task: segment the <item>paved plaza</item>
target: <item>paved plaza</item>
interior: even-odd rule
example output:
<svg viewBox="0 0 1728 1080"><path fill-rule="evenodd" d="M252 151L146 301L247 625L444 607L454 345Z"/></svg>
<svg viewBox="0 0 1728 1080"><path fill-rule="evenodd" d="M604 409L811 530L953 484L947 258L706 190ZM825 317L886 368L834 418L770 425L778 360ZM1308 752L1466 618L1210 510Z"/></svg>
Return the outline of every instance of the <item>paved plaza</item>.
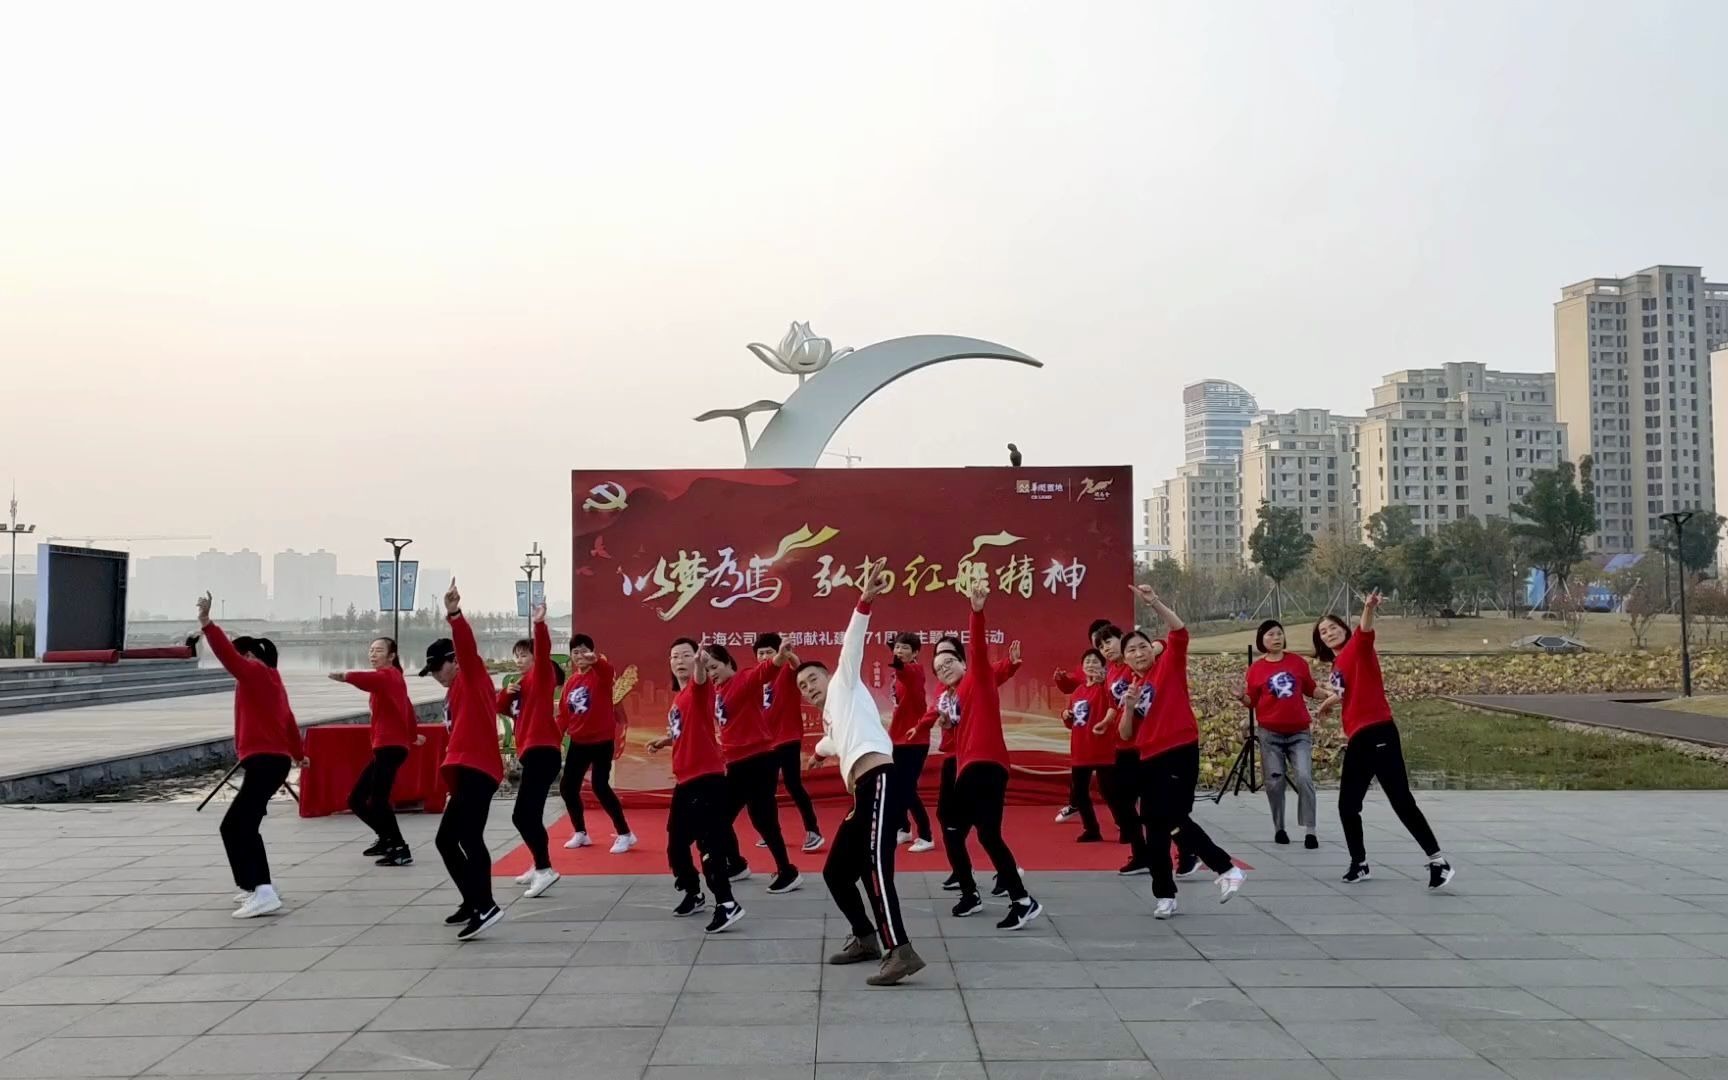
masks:
<svg viewBox="0 0 1728 1080"><path fill-rule="evenodd" d="M870 965L836 969L821 962L845 934L808 856L804 891L771 898L761 877L739 886L750 916L731 933L704 940L699 920L673 920L668 876L568 877L541 900L516 902L487 939L459 945L441 920L457 903L430 842L434 818L403 819L421 861L409 870L380 870L359 856L364 829L348 817L303 821L279 801L264 828L285 913L236 923L213 813L194 814L190 804L0 807L0 1078L176 1076L535 1078L692 1080L1177 1078L1309 1080L1728 1077L1728 796L1708 793L1423 793L1421 797L1461 875L1448 895L1426 893L1419 855L1376 793L1368 808L1374 880L1346 888L1335 820L1323 820L1323 850L1271 846L1263 800L1242 796L1199 816L1251 872L1243 895L1221 907L1208 883L1184 883L1182 915L1167 924L1152 920L1148 881L1094 873L1030 875L1048 915L1019 935L996 931L997 902L986 918L952 919L938 873L901 874L908 924L929 967L906 988L866 988ZM514 845L505 804L491 818L496 855Z"/></svg>

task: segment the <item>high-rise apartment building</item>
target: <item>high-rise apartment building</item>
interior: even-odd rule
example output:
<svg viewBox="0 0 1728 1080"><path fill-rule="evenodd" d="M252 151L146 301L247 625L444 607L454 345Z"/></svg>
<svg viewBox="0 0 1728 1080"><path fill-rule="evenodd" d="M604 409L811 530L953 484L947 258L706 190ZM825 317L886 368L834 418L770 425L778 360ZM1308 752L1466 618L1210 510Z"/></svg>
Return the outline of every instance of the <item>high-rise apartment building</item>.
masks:
<svg viewBox="0 0 1728 1080"><path fill-rule="evenodd" d="M1359 427L1356 442L1362 524L1389 505L1409 505L1416 524L1426 533L1463 518L1510 517L1510 507L1528 492L1531 474L1568 458L1567 428L1557 419L1555 376L1547 373L1511 373L1489 370L1482 363L1466 362L1392 373L1374 390L1373 405Z"/></svg>
<svg viewBox="0 0 1728 1080"><path fill-rule="evenodd" d="M1572 457L1592 456L1600 531L1592 540L1595 551L1641 553L1664 528L1659 515L1678 509L1714 508L1714 454L1710 360L1711 326L1728 326L1728 287L1706 284L1699 266L1658 265L1624 278L1592 278L1565 287L1555 307L1555 356L1559 418L1569 425Z"/></svg>
<svg viewBox="0 0 1728 1080"><path fill-rule="evenodd" d="M1143 534L1142 546L1149 549L1147 561L1153 561L1169 552L1169 537L1168 498L1161 483L1152 496L1144 500L1142 524Z"/></svg>
<svg viewBox="0 0 1728 1080"><path fill-rule="evenodd" d="M1261 501L1298 510L1310 535L1355 539L1359 532L1355 442L1363 417L1337 416L1324 409L1299 409L1285 413L1263 412L1247 429L1240 472L1242 560L1249 560L1247 544L1259 522Z"/></svg>
<svg viewBox="0 0 1728 1080"><path fill-rule="evenodd" d="M1207 462L1185 462L1150 501L1159 515L1154 525L1163 533L1154 543L1169 546L1169 556L1189 567L1212 567L1235 566L1241 562L1241 511L1237 461Z"/></svg>
<svg viewBox="0 0 1728 1080"><path fill-rule="evenodd" d="M1259 410L1255 398L1237 384L1220 380L1207 380L1187 385L1183 391L1185 450L1184 461L1233 461L1239 459L1243 450L1243 435Z"/></svg>
<svg viewBox="0 0 1728 1080"><path fill-rule="evenodd" d="M310 619L316 617L321 607L327 611L336 596L337 566L336 556L322 549L311 553L301 553L289 549L274 555L273 563L271 613L278 619Z"/></svg>
<svg viewBox="0 0 1728 1080"><path fill-rule="evenodd" d="M1701 308L1703 316L1704 338L1707 350L1712 352L1728 347L1728 283L1707 283L1702 286Z"/></svg>

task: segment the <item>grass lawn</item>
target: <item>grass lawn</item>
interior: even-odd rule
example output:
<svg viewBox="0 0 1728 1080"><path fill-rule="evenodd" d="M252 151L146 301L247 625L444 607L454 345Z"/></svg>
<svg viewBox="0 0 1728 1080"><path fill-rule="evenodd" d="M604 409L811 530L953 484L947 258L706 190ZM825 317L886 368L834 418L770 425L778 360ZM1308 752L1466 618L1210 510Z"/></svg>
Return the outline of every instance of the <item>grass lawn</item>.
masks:
<svg viewBox="0 0 1728 1080"><path fill-rule="evenodd" d="M1646 706L1722 718L1728 718L1728 695L1704 695L1691 698L1676 698Z"/></svg>
<svg viewBox="0 0 1728 1080"><path fill-rule="evenodd" d="M1565 634L1564 628L1557 620L1513 618L1491 613L1481 617L1457 619L1433 626L1425 618L1382 615L1377 621L1380 652L1501 652L1515 640L1535 634ZM1629 624L1623 614L1586 614L1579 636L1591 648L1602 651L1620 651L1633 649ZM1253 643L1256 620L1235 631L1195 637L1193 653L1241 653ZM1662 616L1652 622L1645 644L1650 649L1677 648L1679 643L1678 617ZM1307 652L1314 620L1291 614L1284 621L1295 648ZM1690 634L1694 649L1704 645L1702 627L1693 619Z"/></svg>
<svg viewBox="0 0 1728 1080"><path fill-rule="evenodd" d="M1544 720L1475 712L1441 701L1429 700L1400 704L1395 711L1412 780L1432 786L1472 789L1610 790L1728 789L1728 764L1687 755L1656 744L1609 735L1582 733L1553 726Z"/></svg>

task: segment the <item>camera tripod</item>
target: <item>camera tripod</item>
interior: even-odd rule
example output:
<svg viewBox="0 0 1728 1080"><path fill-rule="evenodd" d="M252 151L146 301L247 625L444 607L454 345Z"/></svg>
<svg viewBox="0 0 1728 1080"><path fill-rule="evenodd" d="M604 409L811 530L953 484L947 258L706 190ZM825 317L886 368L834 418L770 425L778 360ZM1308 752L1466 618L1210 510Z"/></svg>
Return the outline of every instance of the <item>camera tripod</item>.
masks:
<svg viewBox="0 0 1728 1080"><path fill-rule="evenodd" d="M1245 787L1251 792L1259 792L1258 744L1255 711L1251 705L1248 709L1248 730L1240 750L1226 776L1212 797L1214 803L1219 804L1226 793L1237 794ZM1253 660L1253 651L1251 646L1248 651L1248 661L1251 666Z"/></svg>

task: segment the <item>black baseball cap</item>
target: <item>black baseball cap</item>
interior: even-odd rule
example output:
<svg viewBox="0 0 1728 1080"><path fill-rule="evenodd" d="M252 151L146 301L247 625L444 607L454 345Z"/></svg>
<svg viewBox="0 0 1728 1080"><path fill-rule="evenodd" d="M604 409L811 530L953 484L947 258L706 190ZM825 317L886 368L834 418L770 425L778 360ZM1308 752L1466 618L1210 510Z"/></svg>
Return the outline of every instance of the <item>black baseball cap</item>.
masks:
<svg viewBox="0 0 1728 1080"><path fill-rule="evenodd" d="M424 676L440 670L444 665L455 661L456 653L452 639L442 638L434 641L427 647L425 665L418 674Z"/></svg>

